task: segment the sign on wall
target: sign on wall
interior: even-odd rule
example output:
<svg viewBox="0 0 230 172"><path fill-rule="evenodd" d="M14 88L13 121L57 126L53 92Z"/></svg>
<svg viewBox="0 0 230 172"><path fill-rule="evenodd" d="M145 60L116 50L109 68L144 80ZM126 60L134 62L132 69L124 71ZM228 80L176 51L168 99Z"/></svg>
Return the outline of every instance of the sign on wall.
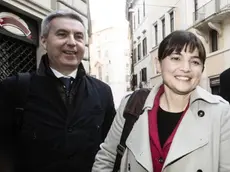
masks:
<svg viewBox="0 0 230 172"><path fill-rule="evenodd" d="M33 19L28 15L30 14L27 15L20 13L18 9L13 10L13 9L7 7L2 5L0 5L0 33L10 36L14 38L22 40L35 45L37 46L39 42L38 35L38 24L41 23Z"/></svg>
<svg viewBox="0 0 230 172"><path fill-rule="evenodd" d="M12 13L6 12L0 12L0 27L4 28L5 29L13 34L20 36L24 36L31 40L32 37L31 32L28 26L24 20L18 16Z"/></svg>

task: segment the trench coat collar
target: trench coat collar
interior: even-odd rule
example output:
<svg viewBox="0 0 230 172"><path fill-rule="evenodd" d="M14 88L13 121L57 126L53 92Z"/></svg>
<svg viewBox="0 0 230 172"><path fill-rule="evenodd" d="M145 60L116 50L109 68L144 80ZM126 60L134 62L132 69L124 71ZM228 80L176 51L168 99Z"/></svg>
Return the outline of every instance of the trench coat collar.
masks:
<svg viewBox="0 0 230 172"><path fill-rule="evenodd" d="M207 102L212 104L215 103L219 103L219 100L214 97L216 96L214 96L207 91L202 88L199 86L197 86L195 90L192 91L190 99L190 104L191 104L197 100L203 100ZM157 93L160 87L163 83L161 82L157 84L152 88L152 89L148 97L147 98L144 106L143 109L147 108L148 109L152 109L154 100Z"/></svg>

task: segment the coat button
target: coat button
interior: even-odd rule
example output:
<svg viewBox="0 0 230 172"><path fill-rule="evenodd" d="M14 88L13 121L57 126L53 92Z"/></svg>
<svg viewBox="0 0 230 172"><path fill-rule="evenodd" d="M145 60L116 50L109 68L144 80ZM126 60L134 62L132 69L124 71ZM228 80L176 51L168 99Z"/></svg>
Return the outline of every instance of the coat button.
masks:
<svg viewBox="0 0 230 172"><path fill-rule="evenodd" d="M161 156L158 160L159 163L163 164L164 162L164 160Z"/></svg>
<svg viewBox="0 0 230 172"><path fill-rule="evenodd" d="M197 172L204 172L200 169L198 169Z"/></svg>
<svg viewBox="0 0 230 172"><path fill-rule="evenodd" d="M73 131L73 128L72 127L68 127L67 131L70 133L74 132Z"/></svg>
<svg viewBox="0 0 230 172"><path fill-rule="evenodd" d="M34 141L37 137L35 131L33 134L33 139Z"/></svg>
<svg viewBox="0 0 230 172"><path fill-rule="evenodd" d="M132 170L131 169L131 166L129 162L128 164L128 171Z"/></svg>
<svg viewBox="0 0 230 172"><path fill-rule="evenodd" d="M205 113L203 110L199 110L198 112L198 116L201 117L202 117L206 114Z"/></svg>

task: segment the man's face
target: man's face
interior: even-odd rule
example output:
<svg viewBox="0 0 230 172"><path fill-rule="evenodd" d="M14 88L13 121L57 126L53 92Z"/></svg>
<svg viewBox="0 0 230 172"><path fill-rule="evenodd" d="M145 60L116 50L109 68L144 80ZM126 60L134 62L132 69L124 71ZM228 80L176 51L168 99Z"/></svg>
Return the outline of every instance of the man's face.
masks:
<svg viewBox="0 0 230 172"><path fill-rule="evenodd" d="M47 37L42 37L42 44L46 50L49 58L50 67L60 71L72 71L77 68L83 58L85 50L85 49L84 26L78 21L74 19L68 18L64 18L59 17L54 19L50 22L50 29Z"/></svg>
<svg viewBox="0 0 230 172"><path fill-rule="evenodd" d="M188 94L195 89L198 84L199 84L200 80L203 70L203 64L199 58L198 59L199 54L197 49L196 49L192 52L186 51L185 53L185 49L184 47L182 51L178 53L174 52L170 55L166 57L160 62L159 61L159 66L166 89L168 89L172 91L177 94L184 95ZM187 49L189 50L189 46Z"/></svg>

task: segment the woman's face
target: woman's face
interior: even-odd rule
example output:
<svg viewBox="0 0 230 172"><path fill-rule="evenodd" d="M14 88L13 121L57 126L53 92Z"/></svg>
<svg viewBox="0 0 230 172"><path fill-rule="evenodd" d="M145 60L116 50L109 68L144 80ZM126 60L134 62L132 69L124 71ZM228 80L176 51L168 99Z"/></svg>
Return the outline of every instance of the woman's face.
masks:
<svg viewBox="0 0 230 172"><path fill-rule="evenodd" d="M181 95L186 95L193 91L199 83L203 70L203 64L199 58L199 54L197 48L192 52L189 52L189 47L187 47L187 51L185 53L185 47L184 47L181 52L177 53L178 52L173 52L172 54L166 57L161 61L159 63L158 68L159 68L162 75L163 81L166 87L175 93Z"/></svg>

